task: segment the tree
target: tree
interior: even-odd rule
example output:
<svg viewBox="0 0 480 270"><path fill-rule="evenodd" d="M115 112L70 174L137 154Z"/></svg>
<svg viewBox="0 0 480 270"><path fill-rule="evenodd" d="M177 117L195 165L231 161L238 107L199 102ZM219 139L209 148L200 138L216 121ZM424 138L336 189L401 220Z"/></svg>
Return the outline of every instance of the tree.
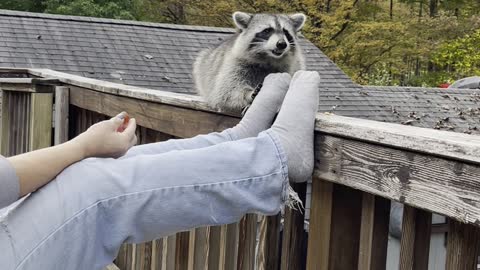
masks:
<svg viewBox="0 0 480 270"><path fill-rule="evenodd" d="M480 75L480 30L478 30L473 33L457 39L443 43L433 57L433 61L439 66L444 67L449 73L449 80L455 80L464 77L475 75Z"/></svg>
<svg viewBox="0 0 480 270"><path fill-rule="evenodd" d="M130 0L118 0L114 1L102 0L47 0L42 3L45 5L45 12L51 13L97 17L120 19L129 19L133 20L136 19L135 8L136 1Z"/></svg>

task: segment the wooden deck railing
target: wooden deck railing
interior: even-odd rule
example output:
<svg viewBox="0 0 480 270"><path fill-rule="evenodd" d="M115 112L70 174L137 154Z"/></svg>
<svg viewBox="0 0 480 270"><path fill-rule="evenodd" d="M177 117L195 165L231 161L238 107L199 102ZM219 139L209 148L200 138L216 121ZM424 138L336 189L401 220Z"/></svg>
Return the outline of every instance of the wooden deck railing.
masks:
<svg viewBox="0 0 480 270"><path fill-rule="evenodd" d="M344 269L386 269L390 200L398 201L405 204L399 270L428 269L432 212L448 217L448 234L446 266L447 270L476 269L480 246L480 137L477 136L321 114L317 114L315 137L315 170L312 185L311 205L307 254L303 213L289 210L284 214L283 231L280 215L269 217L248 215L236 224L194 229L148 243L122 246L115 263L122 269L240 269L307 269L311 270ZM186 138L199 134L222 130L239 122L238 116L210 110L199 97L151 90L100 81L47 70L0 69L0 88L3 92L1 154L11 155L65 141L83 131L92 124L125 110L137 119L139 143L146 143L175 138ZM294 185L303 200L306 196L306 184Z"/></svg>

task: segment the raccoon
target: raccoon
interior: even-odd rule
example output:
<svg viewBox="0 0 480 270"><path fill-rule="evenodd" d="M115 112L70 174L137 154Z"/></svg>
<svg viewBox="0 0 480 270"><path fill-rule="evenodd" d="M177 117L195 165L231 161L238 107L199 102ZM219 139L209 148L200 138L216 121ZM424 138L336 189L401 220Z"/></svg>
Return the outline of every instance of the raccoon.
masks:
<svg viewBox="0 0 480 270"><path fill-rule="evenodd" d="M298 40L298 33L304 25L307 16L300 13L291 15L275 14L250 14L242 12L235 12L232 17L237 29L237 33L214 48L210 48L200 52L194 64L193 75L199 94L203 96L208 104L216 109L238 112L245 108L252 102L256 92L266 76L271 73L284 72L292 74L301 69L305 69L305 61Z"/></svg>

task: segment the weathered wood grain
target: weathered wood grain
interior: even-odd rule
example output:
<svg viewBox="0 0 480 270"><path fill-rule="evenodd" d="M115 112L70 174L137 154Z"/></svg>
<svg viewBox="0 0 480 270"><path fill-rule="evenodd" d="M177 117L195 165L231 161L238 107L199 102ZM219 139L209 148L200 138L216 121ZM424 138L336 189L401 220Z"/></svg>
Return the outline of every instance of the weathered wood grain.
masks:
<svg viewBox="0 0 480 270"><path fill-rule="evenodd" d="M479 227L466 224L462 224L453 220L449 220L449 230L447 248L446 270L466 270L477 269L478 256L480 253L480 229Z"/></svg>
<svg viewBox="0 0 480 270"><path fill-rule="evenodd" d="M371 266L372 256L373 231L374 227L375 209L375 196L367 193L363 193L362 204L362 212L361 221L360 238L359 257L358 266L358 270L369 270Z"/></svg>
<svg viewBox="0 0 480 270"><path fill-rule="evenodd" d="M71 88L70 95L70 100L71 104L88 110L111 116L115 115L122 111L128 111L130 115L136 119L138 124L144 127L152 129L178 137L191 137L199 134L208 133L215 131L220 131L233 126L240 121L236 118L207 112L195 111L163 104L158 104L150 102L107 94L97 92L85 89Z"/></svg>
<svg viewBox="0 0 480 270"><path fill-rule="evenodd" d="M195 229L195 244L194 269L197 270L208 270L209 268L208 259L209 249L210 227L202 227L204 228L199 228Z"/></svg>
<svg viewBox="0 0 480 270"><path fill-rule="evenodd" d="M120 270L120 268L114 264L111 264L107 266L103 269L106 270Z"/></svg>
<svg viewBox="0 0 480 270"><path fill-rule="evenodd" d="M316 138L315 147L316 167L315 172L316 176L323 179L348 186L390 199L396 200L416 207L429 210L458 220L464 223L480 224L480 166L459 161L436 157L359 141L319 134Z"/></svg>
<svg viewBox="0 0 480 270"><path fill-rule="evenodd" d="M480 136L416 127L354 118L322 114L317 114L316 131L325 134L373 143L406 150L438 156L470 162L480 163Z"/></svg>
<svg viewBox="0 0 480 270"><path fill-rule="evenodd" d="M55 118L54 141L55 145L68 141L69 127L69 88L67 87L59 86L55 88Z"/></svg>
<svg viewBox="0 0 480 270"><path fill-rule="evenodd" d="M52 145L52 120L53 98L53 94L49 93L31 93L31 107L30 136L30 151L48 147Z"/></svg>
<svg viewBox="0 0 480 270"><path fill-rule="evenodd" d="M370 270L386 270L389 229L390 213L391 201L378 196L375 196L375 209L373 229L373 235L371 253L371 261Z"/></svg>
<svg viewBox="0 0 480 270"><path fill-rule="evenodd" d="M307 255L307 270L328 270L330 251L330 237L332 222L331 224L332 210L332 204L333 184L315 177L312 182L312 197L309 233L309 237Z"/></svg>
<svg viewBox="0 0 480 270"><path fill-rule="evenodd" d="M188 270L189 248L190 237L189 232L181 232L176 234L176 240L175 261L175 270Z"/></svg>
<svg viewBox="0 0 480 270"><path fill-rule="evenodd" d="M400 270L415 270L428 269L428 263L430 243L431 233L431 213L408 206L404 206L404 211L402 225L401 250L400 251Z"/></svg>
<svg viewBox="0 0 480 270"><path fill-rule="evenodd" d="M254 214L248 214L242 218L239 224L239 238L238 253L237 270L254 270L255 264L255 257L256 235L256 230L257 216Z"/></svg>
<svg viewBox="0 0 480 270"><path fill-rule="evenodd" d="M388 239L389 225L390 201L383 198L366 193L362 193L362 210L360 236L359 256L358 267L359 270L385 270L386 267Z"/></svg>
<svg viewBox="0 0 480 270"><path fill-rule="evenodd" d="M360 231L362 204L362 192L340 185L333 185L332 210L330 243L329 270L345 270L356 269L358 265L358 260L360 235Z"/></svg>
<svg viewBox="0 0 480 270"><path fill-rule="evenodd" d="M231 112L221 112L210 107L204 102L202 97L189 94L185 94L162 91L109 82L79 76L45 69L33 69L29 70L30 74L43 77L53 78L57 79L63 83L88 89L91 89L99 92L112 94L125 97L133 98L145 101L149 101L157 103L167 104L196 110L220 113L235 116L239 115Z"/></svg>
<svg viewBox="0 0 480 270"><path fill-rule="evenodd" d="M292 270L304 268L305 262L304 263L303 245L305 240L304 231L304 222L305 218L304 214L304 210L299 211L287 207L285 210L283 234L281 264L281 270ZM296 191L304 206L305 205L306 195L306 183L294 183L296 184L291 184L293 189Z"/></svg>
<svg viewBox="0 0 480 270"><path fill-rule="evenodd" d="M230 224L226 225L225 241L224 252L224 257L225 259L223 269L228 270L235 270L237 266L238 247L239 229L239 224L237 223L232 223L234 224Z"/></svg>
<svg viewBox="0 0 480 270"><path fill-rule="evenodd" d="M9 137L10 131L9 133L10 123L9 113L10 93L8 92L2 91L2 102L1 107L2 105L2 112L1 110L2 115L1 120L2 120L1 139L1 154L4 156L8 156L9 148L9 143L10 139Z"/></svg>
<svg viewBox="0 0 480 270"><path fill-rule="evenodd" d="M257 270L278 269L280 258L280 252L279 247L281 242L280 235L280 224L281 218L280 214L273 216L263 216L261 220L259 228L260 234L259 239L257 259Z"/></svg>
<svg viewBox="0 0 480 270"><path fill-rule="evenodd" d="M224 254L222 252L223 243L221 242L225 240L226 239L222 239L222 226L211 226L210 228L209 247L209 253L208 257L209 263L208 261L209 270L220 270L222 267L223 258Z"/></svg>

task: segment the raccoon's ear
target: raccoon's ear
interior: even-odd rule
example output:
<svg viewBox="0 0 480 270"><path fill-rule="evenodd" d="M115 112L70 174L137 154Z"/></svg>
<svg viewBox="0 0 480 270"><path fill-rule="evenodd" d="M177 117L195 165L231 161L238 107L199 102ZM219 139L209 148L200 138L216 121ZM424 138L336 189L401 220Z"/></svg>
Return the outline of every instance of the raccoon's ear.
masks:
<svg viewBox="0 0 480 270"><path fill-rule="evenodd" d="M300 31L304 25L306 20L306 16L302 13L296 13L298 14L293 14L289 16L289 17L293 23L294 28L296 31Z"/></svg>
<svg viewBox="0 0 480 270"><path fill-rule="evenodd" d="M238 12L233 13L232 17L233 17L234 22L237 27L242 30L247 28L249 23L250 23L252 16L251 14L246 13L236 11Z"/></svg>

